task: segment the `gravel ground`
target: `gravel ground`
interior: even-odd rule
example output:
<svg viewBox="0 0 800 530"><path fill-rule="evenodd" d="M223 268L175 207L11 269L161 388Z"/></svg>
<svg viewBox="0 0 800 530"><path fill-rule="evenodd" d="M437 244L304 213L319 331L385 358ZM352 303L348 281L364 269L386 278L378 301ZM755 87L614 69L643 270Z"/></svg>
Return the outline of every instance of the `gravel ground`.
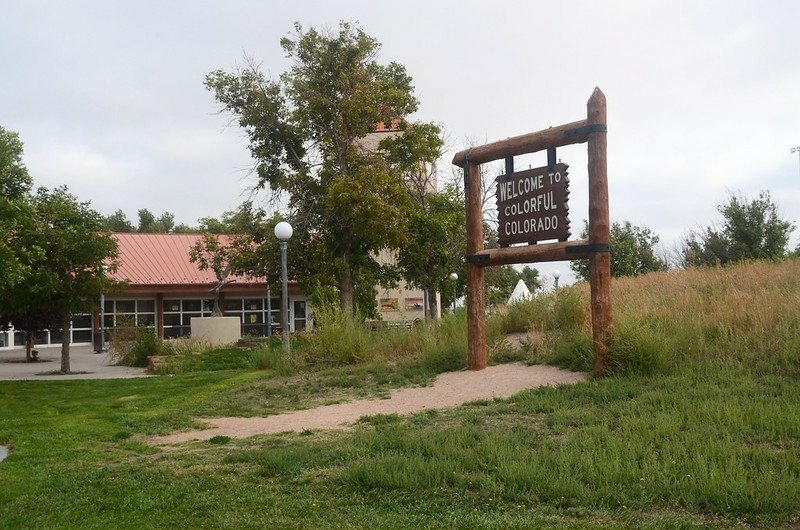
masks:
<svg viewBox="0 0 800 530"><path fill-rule="evenodd" d="M496 398L506 398L526 389L575 383L586 380L588 374L572 372L545 365L504 364L489 367L481 371L463 371L440 374L431 387L404 388L393 391L388 399L366 399L266 417L244 418L239 417L211 418L205 420L209 425L208 429L183 432L149 439L150 443L161 445L174 444L194 440L207 440L215 436L227 436L233 438L242 438L262 434L319 429L344 429L361 417L382 414L408 414L430 409L439 409L453 407L472 401Z"/></svg>

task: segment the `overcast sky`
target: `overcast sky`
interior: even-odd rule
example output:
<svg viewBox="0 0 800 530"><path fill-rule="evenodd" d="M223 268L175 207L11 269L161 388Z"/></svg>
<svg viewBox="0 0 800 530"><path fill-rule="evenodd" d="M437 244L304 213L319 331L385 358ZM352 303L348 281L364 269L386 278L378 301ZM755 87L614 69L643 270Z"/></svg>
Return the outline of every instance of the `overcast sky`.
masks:
<svg viewBox="0 0 800 530"><path fill-rule="evenodd" d="M264 71L276 77L288 66L278 43L297 20L306 26L335 28L340 20L356 21L383 44L380 61L400 61L412 75L421 106L415 118L443 125L453 152L469 143L484 143L584 118L586 100L597 85L608 99L608 147L611 218L649 227L672 249L687 230L718 220L715 208L732 191L752 197L764 188L771 191L785 218L800 219L800 158L789 150L800 144L800 1L576 1L546 2L426 1L388 2L106 1L3 0L0 22L0 125L18 132L25 145L25 161L38 186L64 185L105 215L121 208L134 223L139 208L174 212L177 222L188 223L235 208L245 198L251 161L243 132L218 113L213 96L203 88L204 75L215 69L233 69L247 53L261 62ZM559 157L570 166L572 226L579 227L586 216L586 158L584 145L559 150ZM537 266L549 276L555 266L567 273L567 264ZM520 162L543 166L544 157Z"/></svg>

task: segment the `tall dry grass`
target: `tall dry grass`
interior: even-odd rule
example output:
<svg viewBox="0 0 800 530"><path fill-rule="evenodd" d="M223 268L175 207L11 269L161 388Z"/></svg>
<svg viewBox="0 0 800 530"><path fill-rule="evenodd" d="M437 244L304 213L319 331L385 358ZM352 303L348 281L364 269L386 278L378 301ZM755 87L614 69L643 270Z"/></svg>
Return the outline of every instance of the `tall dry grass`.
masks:
<svg viewBox="0 0 800 530"><path fill-rule="evenodd" d="M725 267L705 268L653 273L638 277L614 279L612 283L612 300L614 329L611 353L611 370L622 372L662 372L686 367L714 369L733 365L761 373L800 374L800 260L787 260L782 262L745 262ZM588 303L588 285L579 286L581 297Z"/></svg>
<svg viewBox="0 0 800 530"><path fill-rule="evenodd" d="M781 262L746 262L724 267L661 272L611 280L613 324L609 372L646 374L665 373L685 368L714 370L725 367L740 367L753 372L800 376L800 261L789 260ZM530 345L528 361L553 363L574 369L590 370L592 360L591 325L588 284L579 285L514 306L491 325L504 332L531 331L534 339Z"/></svg>

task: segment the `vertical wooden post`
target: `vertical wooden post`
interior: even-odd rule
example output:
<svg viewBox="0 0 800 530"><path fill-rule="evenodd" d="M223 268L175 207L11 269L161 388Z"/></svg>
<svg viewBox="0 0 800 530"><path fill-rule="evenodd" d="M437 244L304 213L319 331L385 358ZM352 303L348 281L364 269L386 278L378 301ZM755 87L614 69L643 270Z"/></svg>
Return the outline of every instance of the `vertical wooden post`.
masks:
<svg viewBox="0 0 800 530"><path fill-rule="evenodd" d="M600 88L596 88L587 103L587 121L590 127L595 126L588 136L589 219L589 234L588 238L590 245L610 245L610 222L609 218L607 171L606 99ZM589 263L593 337L594 363L593 372L595 376L602 374L607 366L608 343L612 327L612 320L610 290L610 252L595 252Z"/></svg>
<svg viewBox="0 0 800 530"><path fill-rule="evenodd" d="M474 263L467 263L467 309L468 343L468 370L481 370L487 367L488 361L486 344L484 278L484 268ZM484 249L483 238L482 185L479 164L472 164L467 161L465 172L466 213L467 243L467 255L471 256Z"/></svg>

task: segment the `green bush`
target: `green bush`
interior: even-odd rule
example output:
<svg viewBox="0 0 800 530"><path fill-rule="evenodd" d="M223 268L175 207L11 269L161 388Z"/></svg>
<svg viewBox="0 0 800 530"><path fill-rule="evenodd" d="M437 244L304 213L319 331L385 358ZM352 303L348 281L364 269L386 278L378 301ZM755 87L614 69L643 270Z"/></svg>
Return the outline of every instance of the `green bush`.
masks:
<svg viewBox="0 0 800 530"><path fill-rule="evenodd" d="M116 364L139 367L144 367L148 365L147 357L154 355L163 355L167 353L162 340L157 337L154 328L139 328L124 324L111 332L109 338L109 356Z"/></svg>
<svg viewBox="0 0 800 530"><path fill-rule="evenodd" d="M164 350L162 341L158 338L154 329L150 328L138 328L132 350L133 366L142 367L146 367L148 363L147 356L158 355L162 355Z"/></svg>
<svg viewBox="0 0 800 530"><path fill-rule="evenodd" d="M336 305L328 305L314 308L314 316L316 327L315 332L309 335L307 344L298 349L298 354L304 354L308 363L347 364L373 361L377 354L373 333L368 325L361 318L348 316Z"/></svg>

